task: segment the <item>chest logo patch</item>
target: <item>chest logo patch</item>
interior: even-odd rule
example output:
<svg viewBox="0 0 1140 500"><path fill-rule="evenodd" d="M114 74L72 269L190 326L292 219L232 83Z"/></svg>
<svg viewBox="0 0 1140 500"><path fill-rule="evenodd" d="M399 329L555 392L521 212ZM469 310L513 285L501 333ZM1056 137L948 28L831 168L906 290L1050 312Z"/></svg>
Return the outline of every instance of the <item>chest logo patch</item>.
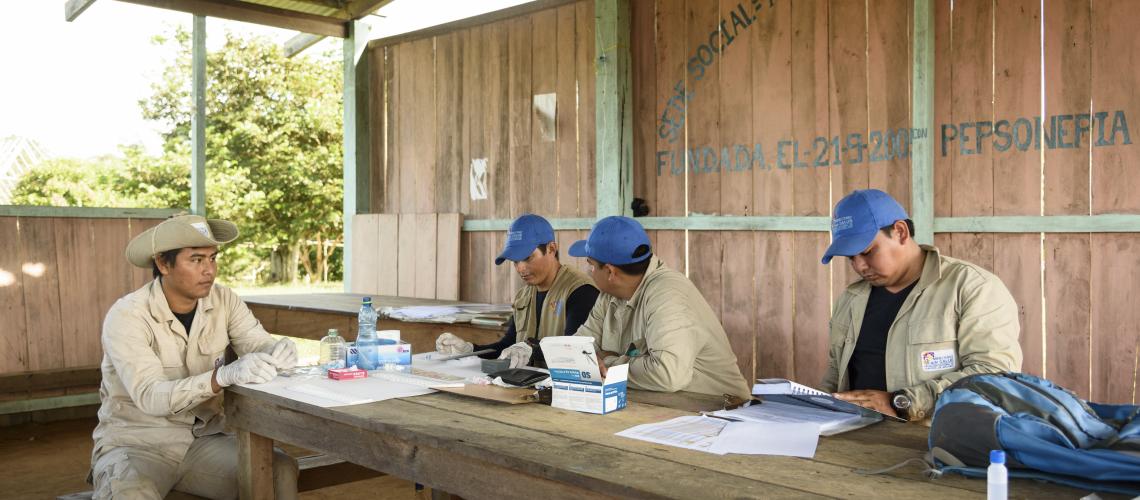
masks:
<svg viewBox="0 0 1140 500"><path fill-rule="evenodd" d="M955 365L956 354L954 349L941 349L921 352L920 359L923 371L928 372L952 369Z"/></svg>

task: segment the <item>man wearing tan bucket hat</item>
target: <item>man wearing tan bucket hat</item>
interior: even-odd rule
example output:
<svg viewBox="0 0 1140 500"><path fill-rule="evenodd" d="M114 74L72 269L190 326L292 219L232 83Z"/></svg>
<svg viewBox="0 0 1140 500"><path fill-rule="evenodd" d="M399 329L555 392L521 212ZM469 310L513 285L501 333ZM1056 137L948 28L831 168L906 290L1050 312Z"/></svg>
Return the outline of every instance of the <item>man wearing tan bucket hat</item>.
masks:
<svg viewBox="0 0 1140 500"><path fill-rule="evenodd" d="M134 266L153 269L154 281L118 300L107 314L103 327L99 422L93 434L92 473L96 498L163 498L171 489L209 498L237 498L237 445L234 436L224 434L221 389L232 384L265 383L296 364L296 347L290 339L273 340L236 294L215 282L218 247L237 238L238 230L232 222L193 215L174 216L130 240L125 255ZM278 498L296 498L297 463L287 455L275 449L274 482ZM226 347L232 347L239 359L225 365Z"/></svg>

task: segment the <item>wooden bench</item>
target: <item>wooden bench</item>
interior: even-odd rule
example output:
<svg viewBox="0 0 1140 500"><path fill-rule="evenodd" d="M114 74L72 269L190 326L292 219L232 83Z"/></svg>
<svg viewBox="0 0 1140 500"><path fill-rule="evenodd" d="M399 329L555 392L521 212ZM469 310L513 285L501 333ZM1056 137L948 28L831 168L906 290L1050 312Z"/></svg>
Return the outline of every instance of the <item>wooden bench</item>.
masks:
<svg viewBox="0 0 1140 500"><path fill-rule="evenodd" d="M299 471L298 484L298 492L310 491L336 485L379 477L382 473L327 455L319 454L297 458ZM86 491L57 496L55 500L91 500L93 496L93 491ZM164 498L168 500L198 500L204 498L194 495L177 491L173 491Z"/></svg>

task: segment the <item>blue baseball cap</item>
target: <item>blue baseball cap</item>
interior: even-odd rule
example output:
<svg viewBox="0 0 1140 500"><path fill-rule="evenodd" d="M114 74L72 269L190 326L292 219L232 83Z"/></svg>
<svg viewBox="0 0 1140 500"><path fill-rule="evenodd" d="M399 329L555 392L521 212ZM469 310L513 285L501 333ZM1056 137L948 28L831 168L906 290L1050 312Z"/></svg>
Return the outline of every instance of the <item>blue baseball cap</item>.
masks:
<svg viewBox="0 0 1140 500"><path fill-rule="evenodd" d="M637 257L632 256L636 249L642 245L651 246L648 235L640 224L632 218L620 216L610 216L599 220L593 225L587 239L578 241L571 245L568 252L573 257L588 257L605 264L624 265L642 261L650 257L651 251Z"/></svg>
<svg viewBox="0 0 1140 500"><path fill-rule="evenodd" d="M500 254L495 260L495 265L499 265L505 260L518 261L525 260L540 245L555 241L554 230L548 221L540 216L532 214L524 214L513 221L509 228L504 246Z"/></svg>
<svg viewBox="0 0 1140 500"><path fill-rule="evenodd" d="M822 258L822 264L828 264L834 256L853 256L859 254L869 246L880 229L900 220L905 220L909 218L906 212L898 202L885 192L876 189L856 190L839 201L835 208L832 223L832 242Z"/></svg>

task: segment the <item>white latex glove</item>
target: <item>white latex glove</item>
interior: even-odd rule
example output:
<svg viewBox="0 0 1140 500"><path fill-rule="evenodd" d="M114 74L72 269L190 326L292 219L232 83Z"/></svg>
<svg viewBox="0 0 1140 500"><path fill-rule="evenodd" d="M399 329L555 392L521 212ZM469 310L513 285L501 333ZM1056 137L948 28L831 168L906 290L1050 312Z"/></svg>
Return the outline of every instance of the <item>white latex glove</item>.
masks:
<svg viewBox="0 0 1140 500"><path fill-rule="evenodd" d="M277 370L287 370L296 366L297 362L297 351L296 344L289 338L283 337L276 342L272 347L269 354L273 357Z"/></svg>
<svg viewBox="0 0 1140 500"><path fill-rule="evenodd" d="M448 355L463 354L472 352L474 348L473 344L462 339L449 332L445 332L438 337L435 344L437 352L444 355Z"/></svg>
<svg viewBox="0 0 1140 500"><path fill-rule="evenodd" d="M503 350L498 359L510 359L510 368L518 368L526 366L529 362L533 352L533 348L525 342L519 342Z"/></svg>
<svg viewBox="0 0 1140 500"><path fill-rule="evenodd" d="M242 356L232 363L218 368L215 377L219 386L224 387L236 384L255 384L268 382L277 376L277 371L273 356L260 352L252 352Z"/></svg>

